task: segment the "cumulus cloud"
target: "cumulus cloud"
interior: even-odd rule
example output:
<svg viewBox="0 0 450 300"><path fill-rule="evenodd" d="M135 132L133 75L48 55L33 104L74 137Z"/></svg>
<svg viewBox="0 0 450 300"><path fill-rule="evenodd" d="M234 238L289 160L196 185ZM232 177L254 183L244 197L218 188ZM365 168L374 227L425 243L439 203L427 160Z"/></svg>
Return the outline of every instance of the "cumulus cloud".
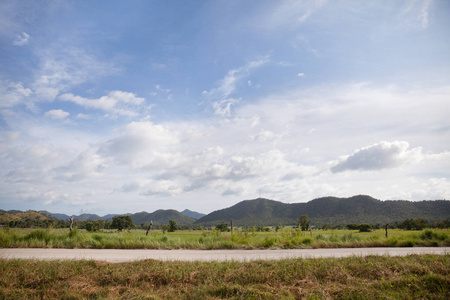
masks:
<svg viewBox="0 0 450 300"><path fill-rule="evenodd" d="M132 122L120 129L115 136L101 145L99 151L103 154L111 157L121 163L130 163L135 167L140 168L144 167L155 159L155 153L163 153L169 146L176 144L179 140L178 134L165 128L163 125L156 125L148 121L146 122Z"/></svg>
<svg viewBox="0 0 450 300"><path fill-rule="evenodd" d="M102 171L106 168L107 164L105 159L96 153L95 149L90 149L78 155L68 166L62 167L57 170L60 175L64 178L68 180L81 180L91 178L96 178L100 177L104 175Z"/></svg>
<svg viewBox="0 0 450 300"><path fill-rule="evenodd" d="M27 33L23 32L21 33L23 34L18 35L14 41L13 40L13 45L19 46L23 46L27 44L29 40L30 36Z"/></svg>
<svg viewBox="0 0 450 300"><path fill-rule="evenodd" d="M409 143L403 141L387 142L384 141L373 145L356 150L353 154L340 159L335 166L331 167L331 171L334 173L342 172L348 170L358 170L363 171L374 170L378 170L397 167L406 161L413 159L416 154L420 154L421 149L416 149L408 150L409 146Z"/></svg>
<svg viewBox="0 0 450 300"><path fill-rule="evenodd" d="M60 100L72 102L89 109L91 108L98 109L120 115L129 116L135 116L138 114L137 107L141 105L145 100L144 98L138 97L133 93L115 90L108 93L108 95L101 97L97 99L90 99L68 93L64 94L59 97Z"/></svg>
<svg viewBox="0 0 450 300"><path fill-rule="evenodd" d="M46 112L44 116L49 118L56 119L64 119L66 118L71 114L67 112L60 109L56 109L58 110L51 110Z"/></svg>

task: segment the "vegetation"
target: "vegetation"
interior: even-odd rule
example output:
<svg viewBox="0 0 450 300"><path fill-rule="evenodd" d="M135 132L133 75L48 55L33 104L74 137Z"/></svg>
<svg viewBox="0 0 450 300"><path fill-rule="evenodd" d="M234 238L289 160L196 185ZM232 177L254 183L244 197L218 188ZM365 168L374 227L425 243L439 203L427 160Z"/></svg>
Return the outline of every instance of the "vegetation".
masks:
<svg viewBox="0 0 450 300"><path fill-rule="evenodd" d="M135 226L135 224L129 215L124 215L122 216L117 216L113 217L111 227L112 229L116 229L120 231L121 231L124 229L133 229Z"/></svg>
<svg viewBox="0 0 450 300"><path fill-rule="evenodd" d="M175 232L178 228L177 224L176 223L172 218L170 221L169 219L169 226L168 231L171 232Z"/></svg>
<svg viewBox="0 0 450 300"><path fill-rule="evenodd" d="M414 255L403 257L374 256L362 257L307 259L288 259L276 261L224 262L190 262L146 260L127 263L108 263L96 261L66 261L0 260L0 298L11 299L53 298L68 299L216 299L222 298L239 299L392 299L448 299L450 295L450 255Z"/></svg>
<svg viewBox="0 0 450 300"><path fill-rule="evenodd" d="M450 228L450 201L442 200L413 202L409 201L382 201L363 195L347 198L326 197L313 200L306 203L298 203L288 204L266 199L246 200L228 208L216 211L197 220L174 210L158 210L152 213L142 212L129 215L138 228L148 228L149 222L153 220L153 229L160 229L172 220L176 222L180 230L191 229L199 229L203 227L213 227L222 222L227 222L232 218L235 227L270 226L299 226L299 217L308 218L310 223L314 228L331 229L342 229L346 226L350 229L357 229L348 225L357 225L363 223L370 224L374 229L381 228L388 224L390 228L400 228L408 230L414 230L432 227L437 228ZM16 228L44 227L63 228L69 227L68 216L59 214L50 215L67 218L63 220L57 219L45 214L33 211L23 212L5 212L0 210L0 225ZM102 218L92 214L84 214L74 218L76 226L80 229L87 229L95 231L103 228L107 229L111 228L111 219L116 215L108 215ZM307 219L302 230L307 230ZM184 212L193 215L191 211Z"/></svg>
<svg viewBox="0 0 450 300"><path fill-rule="evenodd" d="M371 232L373 228L372 227L370 224L367 224L363 223L365 224L360 224L358 227L360 232Z"/></svg>
<svg viewBox="0 0 450 300"><path fill-rule="evenodd" d="M228 232L229 230L227 223L223 222L219 223L221 224L216 225L215 229L221 232Z"/></svg>
<svg viewBox="0 0 450 300"><path fill-rule="evenodd" d="M305 231L309 229L310 225L310 220L308 216L307 215L303 215L299 217L298 227L301 228L302 231Z"/></svg>
<svg viewBox="0 0 450 300"><path fill-rule="evenodd" d="M276 231L267 227L239 228L234 228L233 233L220 231L216 229L199 231L186 231L166 232L170 227L165 224L163 230L151 230L147 237L146 230L113 231L109 230L103 230L95 232L89 232L76 228L71 232L67 229L15 229L5 228L0 231L0 248L7 248L19 247L58 248L143 249L278 249L313 248L373 247L450 246L450 229L440 229L419 231L389 230L389 238L385 238L385 231L381 229L370 232L360 232L356 230L312 230L312 237L310 232L304 232L296 228L284 227Z"/></svg>
<svg viewBox="0 0 450 300"><path fill-rule="evenodd" d="M396 222L407 219L424 219L428 222L441 222L448 219L450 215L450 201L446 200L422 201L415 202L409 201L381 201L365 195L361 195L348 198L325 197L313 200L306 203L294 203L288 204L277 201L259 198L259 199L243 201L231 207L213 212L196 221L194 225L209 226L214 226L220 222L232 219L235 226L274 226L278 225L289 226L297 226L300 216L307 215L312 225L319 229L326 224L340 225L344 226L351 223L358 224L364 223L384 225L388 223L392 225Z"/></svg>

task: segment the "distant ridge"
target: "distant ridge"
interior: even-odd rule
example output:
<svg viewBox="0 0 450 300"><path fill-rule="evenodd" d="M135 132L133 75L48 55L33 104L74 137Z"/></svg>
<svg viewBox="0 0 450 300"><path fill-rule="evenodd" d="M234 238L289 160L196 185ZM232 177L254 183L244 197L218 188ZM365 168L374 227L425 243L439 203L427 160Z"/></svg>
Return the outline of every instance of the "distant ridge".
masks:
<svg viewBox="0 0 450 300"><path fill-rule="evenodd" d="M382 224L398 222L408 219L422 218L431 221L437 221L450 220L450 201L446 200L415 201L397 200L381 201L366 195L360 195L347 198L327 197L315 199L305 203L285 203L278 201L261 198L242 201L228 208L218 210L206 215L191 211L187 209L182 212L175 210L158 210L152 213L144 212L129 214L136 224L149 223L151 219L155 225L167 225L172 218L179 225L215 226L223 221L228 222L232 219L235 226L261 226L296 225L301 215L308 215L312 224L318 227L324 224L339 225L367 223L374 224ZM5 211L0 209L0 216L5 220L18 220L22 216L32 215L34 219L39 218L54 218L67 221L71 216L64 214L51 213L47 211L36 212L32 211L23 212L18 210ZM110 220L118 214L109 214L102 217L95 214L82 214L73 218L77 220ZM187 215L202 215L199 219Z"/></svg>
<svg viewBox="0 0 450 300"><path fill-rule="evenodd" d="M206 214L201 213L189 210L190 209L186 209L181 212L181 213L186 216L196 219L199 219L206 215Z"/></svg>
<svg viewBox="0 0 450 300"><path fill-rule="evenodd" d="M178 225L189 225L194 223L195 219L184 215L176 210L161 210L154 211L153 213L143 212L132 214L131 215L132 220L137 224L148 223L152 220L155 225L165 225L169 224L169 220L173 219Z"/></svg>
<svg viewBox="0 0 450 300"><path fill-rule="evenodd" d="M315 199L305 203L295 203L289 204L262 198L242 201L231 207L215 211L197 220L194 224L204 226L213 226L223 221L228 222L233 218L233 224L239 226L257 226L296 225L301 215L308 215L313 225L320 226L324 224L343 225L354 223L386 224L413 218L422 218L432 221L441 221L450 218L450 201L446 200L420 201L416 202L400 200L396 201L381 201L365 195L360 195L347 198L327 197Z"/></svg>

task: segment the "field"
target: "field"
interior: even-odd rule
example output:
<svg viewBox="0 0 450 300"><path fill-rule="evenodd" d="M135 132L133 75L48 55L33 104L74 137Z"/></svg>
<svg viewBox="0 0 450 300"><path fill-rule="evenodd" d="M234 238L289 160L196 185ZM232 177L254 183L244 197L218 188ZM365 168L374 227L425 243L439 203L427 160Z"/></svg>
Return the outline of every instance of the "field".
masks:
<svg viewBox="0 0 450 300"><path fill-rule="evenodd" d="M450 246L450 229L441 229L417 231L389 230L389 235L386 239L384 230L376 230L372 232L362 232L347 230L314 230L311 237L310 232L304 232L291 228L283 228L277 232L273 231L267 232L258 232L250 230L234 230L233 235L229 232L220 232L215 230L207 231L181 231L171 232L151 231L147 237L144 230L135 230L119 232L115 231L89 232L82 230L75 230L71 232L67 229L4 229L0 231L0 247L67 248L130 249L271 249L320 248L367 247L402 247L425 246Z"/></svg>
<svg viewBox="0 0 450 300"><path fill-rule="evenodd" d="M289 259L277 261L225 262L165 262L153 260L147 260L128 263L108 263L96 261L46 261L24 260L0 260L0 299L28 299L32 298L51 299L191 299L339 299L450 299L450 255L446 255L432 255L396 257L379 256L315 259Z"/></svg>

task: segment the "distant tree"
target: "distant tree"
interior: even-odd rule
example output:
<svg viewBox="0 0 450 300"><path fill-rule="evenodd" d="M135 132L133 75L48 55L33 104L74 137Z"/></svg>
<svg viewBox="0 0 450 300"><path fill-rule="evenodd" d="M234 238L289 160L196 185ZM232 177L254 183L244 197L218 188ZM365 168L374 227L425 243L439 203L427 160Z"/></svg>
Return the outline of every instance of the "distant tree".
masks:
<svg viewBox="0 0 450 300"><path fill-rule="evenodd" d="M301 228L302 232L303 231L309 230L308 229L310 225L310 220L308 216L306 215L301 215L299 219L298 227Z"/></svg>
<svg viewBox="0 0 450 300"><path fill-rule="evenodd" d="M160 226L160 228L162 231L164 235L165 233L169 228L169 226L167 225L164 225Z"/></svg>
<svg viewBox="0 0 450 300"><path fill-rule="evenodd" d="M333 226L330 224L323 224L322 226L322 230L329 230L333 229Z"/></svg>
<svg viewBox="0 0 450 300"><path fill-rule="evenodd" d="M129 215L125 215L127 216L114 216L111 223L110 228L115 229L119 229L117 230L122 231L124 229L131 229L135 227L135 225L133 221Z"/></svg>
<svg viewBox="0 0 450 300"><path fill-rule="evenodd" d="M367 224L363 223L365 224L360 224L359 227L359 231L362 232L371 232L372 230L372 226L369 224Z"/></svg>
<svg viewBox="0 0 450 300"><path fill-rule="evenodd" d="M348 224L346 225L347 229L352 230L357 230L359 229L359 225L357 224Z"/></svg>
<svg viewBox="0 0 450 300"><path fill-rule="evenodd" d="M97 227L100 231L100 229L104 229L105 227L105 221L102 219L99 220L95 223L97 223Z"/></svg>
<svg viewBox="0 0 450 300"><path fill-rule="evenodd" d="M407 219L402 222L398 224L398 228L400 228L406 230L421 230L428 227L429 226L427 220L418 218L416 219Z"/></svg>
<svg viewBox="0 0 450 300"><path fill-rule="evenodd" d="M94 223L89 221L87 223L86 221L85 227L88 232L93 232L98 230L98 225L95 221Z"/></svg>
<svg viewBox="0 0 450 300"><path fill-rule="evenodd" d="M226 224L223 220L221 223L215 226L216 230L218 230L222 232L225 232L229 231L227 223Z"/></svg>
<svg viewBox="0 0 450 300"><path fill-rule="evenodd" d="M169 222L169 227L168 232L175 232L178 228L177 224L176 223L172 218Z"/></svg>

